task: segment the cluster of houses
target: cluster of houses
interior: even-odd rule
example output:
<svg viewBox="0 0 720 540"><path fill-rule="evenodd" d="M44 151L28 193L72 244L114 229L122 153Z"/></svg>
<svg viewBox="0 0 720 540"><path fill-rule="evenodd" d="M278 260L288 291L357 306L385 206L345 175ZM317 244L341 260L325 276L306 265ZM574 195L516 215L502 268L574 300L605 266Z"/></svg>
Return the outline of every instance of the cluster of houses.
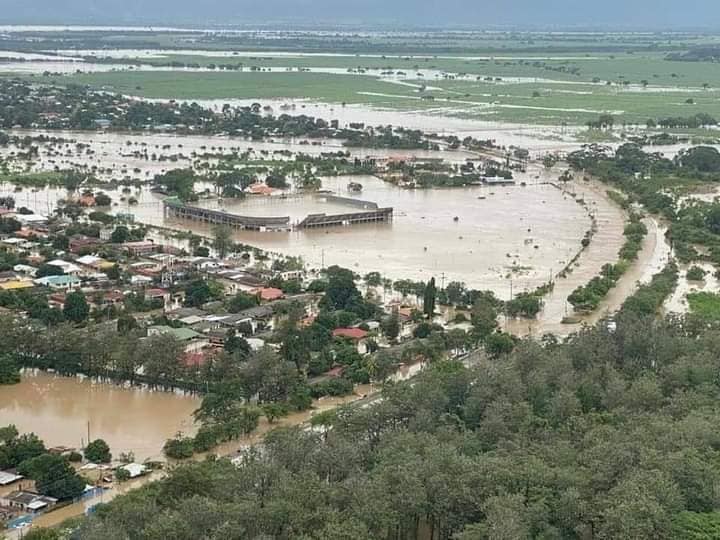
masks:
<svg viewBox="0 0 720 540"><path fill-rule="evenodd" d="M78 290L83 292L91 307L97 309L112 307L122 310L129 295L137 297L153 308L132 315L147 328L147 335L170 334L184 343L189 360L196 363L201 361L200 356L223 347L228 333L245 336L253 349L264 345L263 334L272 331L275 325L275 314L285 301L301 302L309 316L317 308L316 295L300 294L288 299L282 290L266 285L273 276L284 280L303 279L304 271L272 272L251 267L249 258L225 260L209 257L188 256L178 248L145 240L112 244L111 239L112 228L101 230L98 238L79 234L70 236L66 251L50 250L52 257L47 257L50 241L58 231L51 232L47 219L35 217L15 232L0 235L0 250L15 254L22 262L0 273L0 291L36 291L46 293L50 307L62 307L68 293ZM228 298L242 292L257 297L258 305L237 313L227 313L221 301L198 308L183 307L186 299L183 285L189 276L200 276L220 284ZM153 325L151 320L162 314L169 324ZM6 211L1 219L22 216ZM112 252L111 257L101 255Z"/></svg>
<svg viewBox="0 0 720 540"><path fill-rule="evenodd" d="M62 502L56 498L39 493L33 481L22 476L15 469L9 470L0 470L0 523L6 523L20 516L34 515L53 510ZM78 470L95 480L87 480L96 485L86 484L83 496L105 488L112 482L115 476L112 472L122 470L128 479L133 479L151 473L154 463L144 464L134 463L118 463L103 465L93 463L77 464ZM49 454L68 455L77 450L61 446L49 449Z"/></svg>

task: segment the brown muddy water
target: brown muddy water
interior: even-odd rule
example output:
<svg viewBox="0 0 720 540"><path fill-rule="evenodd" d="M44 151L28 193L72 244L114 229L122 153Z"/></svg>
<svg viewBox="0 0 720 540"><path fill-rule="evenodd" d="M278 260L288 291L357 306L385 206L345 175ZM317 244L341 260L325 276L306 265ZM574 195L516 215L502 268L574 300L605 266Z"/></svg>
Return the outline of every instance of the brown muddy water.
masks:
<svg viewBox="0 0 720 540"><path fill-rule="evenodd" d="M165 441L179 431L194 433L191 414L200 404L199 397L175 393L145 390L137 387L128 388L75 377L65 377L39 372L25 372L20 384L0 387L0 426L15 424L20 432L34 432L50 446L60 445L78 448L88 440L88 422L90 431L90 439L102 438L106 440L115 456L123 452L133 452L137 460L162 458L162 447Z"/></svg>
<svg viewBox="0 0 720 540"><path fill-rule="evenodd" d="M537 169L530 173L517 173L517 183L525 182L527 187L476 187L430 190L412 190L402 189L374 177L336 177L323 179L324 187L342 195L371 201L395 208L394 221L390 223L294 232L290 233L237 231L235 240L285 255L300 256L313 268L335 264L351 268L360 273L380 271L390 279L427 280L434 276L440 281L463 281L471 287L489 289L504 297L510 294L510 280L514 281L515 291L534 288L544 283L574 256L590 223L587 211L559 189L541 183L554 180L558 175ZM126 176L147 179L163 170L193 164L192 152L253 148L255 152L272 152L276 150L319 152L341 147L307 146L291 143L260 143L216 137L175 137L167 135L132 136L112 133L84 134L60 132L53 135L72 138L89 145L92 153L77 149L73 143L45 145L32 169L45 170L79 164L102 169L105 179L119 180ZM105 189L114 201L113 212L133 213L141 223L210 235L211 229L195 222L164 219L161 198L142 186L124 193L118 189ZM313 212L322 211L313 198L285 200L272 197L253 201L210 200L199 203L240 214L292 216L294 222ZM26 206L40 213L50 213L68 193L63 189L27 189L17 192L11 184L0 185L0 194L14 196L18 206ZM182 153L177 162L155 162L137 158L134 153L142 149L167 156ZM417 154L464 161L468 154L461 152L426 152ZM346 191L350 180L362 183L365 189L358 195ZM137 198L138 204L129 205L130 197ZM342 209L327 207L328 214ZM370 151L375 157L387 152ZM356 155L366 155L364 150L355 150Z"/></svg>

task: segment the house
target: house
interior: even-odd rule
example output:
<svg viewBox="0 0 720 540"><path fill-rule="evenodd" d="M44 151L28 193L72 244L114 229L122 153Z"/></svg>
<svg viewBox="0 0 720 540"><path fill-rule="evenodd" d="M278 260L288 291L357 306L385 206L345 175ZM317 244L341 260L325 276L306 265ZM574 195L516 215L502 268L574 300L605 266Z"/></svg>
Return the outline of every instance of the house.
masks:
<svg viewBox="0 0 720 540"><path fill-rule="evenodd" d="M145 300L150 302L155 301L162 302L163 309L167 311L179 308L184 300L184 292L171 293L169 290L161 288L149 288L144 291Z"/></svg>
<svg viewBox="0 0 720 540"><path fill-rule="evenodd" d="M0 486L7 486L23 479L23 476L17 474L13 472L7 471L0 471Z"/></svg>
<svg viewBox="0 0 720 540"><path fill-rule="evenodd" d="M120 468L128 472L131 479L136 478L145 474L148 470L146 466L142 464L135 463L132 463L121 466Z"/></svg>
<svg viewBox="0 0 720 540"><path fill-rule="evenodd" d="M82 273L82 269L80 267L73 263L59 259L58 259L47 262L46 264L52 266L56 267L61 269L64 275L73 276L78 276Z"/></svg>
<svg viewBox="0 0 720 540"><path fill-rule="evenodd" d="M0 283L0 290L6 291L15 290L29 289L34 287L35 285L32 280L26 279L18 279L16 280L6 281Z"/></svg>
<svg viewBox="0 0 720 540"><path fill-rule="evenodd" d="M151 241L136 241L134 242L128 242L124 243L121 247L128 255L133 256L139 256L148 255L157 252L157 246Z"/></svg>
<svg viewBox="0 0 720 540"><path fill-rule="evenodd" d="M209 340L205 337L191 329L187 328L174 328L166 326L159 325L148 327L148 336L166 335L170 335L179 341L184 343L186 353L193 353L198 352L209 345Z"/></svg>
<svg viewBox="0 0 720 540"><path fill-rule="evenodd" d="M13 267L14 272L21 274L33 277L37 274L37 268L35 267L23 264L18 264Z"/></svg>
<svg viewBox="0 0 720 540"><path fill-rule="evenodd" d="M46 225L48 221L47 217L40 214L17 214L15 218L18 221L22 224L25 225L39 226Z"/></svg>
<svg viewBox="0 0 720 540"><path fill-rule="evenodd" d="M368 350L367 348L366 339L368 335L367 331L354 327L356 328L341 328L335 329L332 333L333 337L337 337L349 340L356 344L357 349L360 354L366 354Z"/></svg>
<svg viewBox="0 0 720 540"><path fill-rule="evenodd" d="M175 321L183 319L191 316L204 317L208 315L206 312L200 309L191 307L187 307L185 308L181 308L168 312L166 315L169 320Z"/></svg>
<svg viewBox="0 0 720 540"><path fill-rule="evenodd" d="M246 188L246 191L253 195L272 196L277 190L270 187L263 183L257 183L251 185Z"/></svg>
<svg viewBox="0 0 720 540"><path fill-rule="evenodd" d="M26 240L21 238L16 238L7 238L0 241L0 247L9 252L16 253L29 249L31 243Z"/></svg>
<svg viewBox="0 0 720 540"><path fill-rule="evenodd" d="M72 253L78 254L84 251L92 250L103 243L99 238L90 237L83 235L74 235L69 239L69 243L68 248Z"/></svg>
<svg viewBox="0 0 720 540"><path fill-rule="evenodd" d="M240 292L250 292L261 288L265 285L262 280L248 273L235 270L223 270L214 275L224 287L227 295L234 295Z"/></svg>
<svg viewBox="0 0 720 540"><path fill-rule="evenodd" d="M57 276L48 276L32 280L37 285L46 286L52 289L59 290L69 290L79 286L80 284L80 279L75 276L61 275Z"/></svg>
<svg viewBox="0 0 720 540"><path fill-rule="evenodd" d="M130 283L133 285L148 285L153 283L153 278L143 275L132 275L130 278Z"/></svg>
<svg viewBox="0 0 720 540"><path fill-rule="evenodd" d="M229 328L233 328L237 329L248 324L253 334L266 329L273 329L272 321L274 317L274 311L270 305L262 305L247 309L235 314L219 317L218 318L222 326Z"/></svg>
<svg viewBox="0 0 720 540"><path fill-rule="evenodd" d="M125 296L122 292L118 291L108 291L103 294L102 303L101 301L102 306L119 306L123 305L125 300Z"/></svg>
<svg viewBox="0 0 720 540"><path fill-rule="evenodd" d="M15 271L0 271L0 283L16 280L18 276L17 275Z"/></svg>
<svg viewBox="0 0 720 540"><path fill-rule="evenodd" d="M301 280L304 275L304 270L291 270L289 271L284 271L279 274L282 280L288 281L291 280Z"/></svg>
<svg viewBox="0 0 720 540"><path fill-rule="evenodd" d="M207 333L208 338L210 346L217 349L223 349L228 335L228 330L214 330Z"/></svg>
<svg viewBox="0 0 720 540"><path fill-rule="evenodd" d="M105 242L109 242L111 239L113 231L114 233L114 228L110 227L105 227L100 229L99 233L99 237L101 241Z"/></svg>
<svg viewBox="0 0 720 540"><path fill-rule="evenodd" d="M6 506L28 512L35 513L43 510L47 510L57 505L58 499L41 495L30 491L14 491L6 495L0 497L0 505Z"/></svg>
<svg viewBox="0 0 720 540"><path fill-rule="evenodd" d="M491 177L485 176L481 177L481 181L486 185L491 186L510 186L515 185L515 181L511 178L506 178L497 176Z"/></svg>
<svg viewBox="0 0 720 540"><path fill-rule="evenodd" d="M283 298L285 293L280 289L269 287L265 287L267 288L262 288L258 291L257 291L262 301L269 302Z"/></svg>
<svg viewBox="0 0 720 540"><path fill-rule="evenodd" d="M265 340L259 338L255 338L249 337L251 338L246 338L246 340L251 349L251 350L256 352L262 349L265 345Z"/></svg>
<svg viewBox="0 0 720 540"><path fill-rule="evenodd" d="M78 258L74 261L78 264L96 271L103 271L108 269L114 266L114 263L93 255L86 255Z"/></svg>
<svg viewBox="0 0 720 540"><path fill-rule="evenodd" d="M181 359L184 365L189 368L196 367L202 367L206 362L208 358L204 352L200 351L201 352L192 352L184 354Z"/></svg>
<svg viewBox="0 0 720 540"><path fill-rule="evenodd" d="M358 341L367 338L368 332L359 328L337 328L332 333L333 337L340 337L348 339L355 341Z"/></svg>

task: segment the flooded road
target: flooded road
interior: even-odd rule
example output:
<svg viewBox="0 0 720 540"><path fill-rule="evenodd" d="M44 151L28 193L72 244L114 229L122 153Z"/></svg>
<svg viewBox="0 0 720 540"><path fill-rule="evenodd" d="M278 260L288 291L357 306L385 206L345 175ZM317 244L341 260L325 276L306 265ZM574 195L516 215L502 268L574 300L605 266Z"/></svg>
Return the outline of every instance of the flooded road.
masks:
<svg viewBox="0 0 720 540"><path fill-rule="evenodd" d="M118 456L121 452L133 452L137 460L162 458L162 445L179 430L189 434L194 432L191 414L200 404L199 398L174 393L145 390L137 387L127 388L111 384L99 383L86 379L57 376L40 372L25 372L20 384L0 387L0 426L15 424L20 432L35 432L49 447L60 445L77 448L88 440L88 422L91 439L102 438L108 443L114 456Z"/></svg>

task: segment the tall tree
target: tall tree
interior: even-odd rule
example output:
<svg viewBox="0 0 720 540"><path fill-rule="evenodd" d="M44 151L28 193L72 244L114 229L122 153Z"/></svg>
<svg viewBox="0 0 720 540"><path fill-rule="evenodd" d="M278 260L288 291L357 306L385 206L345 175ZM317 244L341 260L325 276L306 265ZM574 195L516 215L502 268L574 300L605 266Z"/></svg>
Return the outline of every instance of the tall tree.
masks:
<svg viewBox="0 0 720 540"><path fill-rule="evenodd" d="M432 319L433 315L434 315L436 302L437 293L436 284L433 276L428 283L425 288L423 299L423 312L427 319Z"/></svg>
<svg viewBox="0 0 720 540"><path fill-rule="evenodd" d="M232 248L233 244L232 235L232 230L226 226L218 226L213 229L213 246L220 258L225 258Z"/></svg>
<svg viewBox="0 0 720 540"><path fill-rule="evenodd" d="M84 294L80 291L74 291L67 294L65 300L63 307L63 314L66 320L79 324L87 320L90 312L90 308Z"/></svg>

